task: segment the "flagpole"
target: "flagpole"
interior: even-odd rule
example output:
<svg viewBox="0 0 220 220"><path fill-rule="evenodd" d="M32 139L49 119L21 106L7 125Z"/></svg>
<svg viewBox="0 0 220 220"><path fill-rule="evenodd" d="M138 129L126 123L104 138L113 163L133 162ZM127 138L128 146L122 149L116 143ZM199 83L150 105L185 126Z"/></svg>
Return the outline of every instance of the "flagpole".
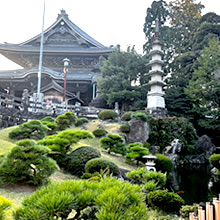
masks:
<svg viewBox="0 0 220 220"><path fill-rule="evenodd" d="M45 9L45 0L44 0L43 15L42 29L41 36L40 52L39 63L38 79L37 94L37 100L40 101L40 95L41 81L42 65L43 51L44 35L44 25Z"/></svg>

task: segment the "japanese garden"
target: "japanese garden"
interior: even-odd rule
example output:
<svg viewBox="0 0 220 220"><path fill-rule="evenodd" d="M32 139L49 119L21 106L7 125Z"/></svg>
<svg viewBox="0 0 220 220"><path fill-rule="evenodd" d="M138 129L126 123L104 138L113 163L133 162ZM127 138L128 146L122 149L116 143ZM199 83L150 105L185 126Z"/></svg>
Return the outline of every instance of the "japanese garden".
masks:
<svg viewBox="0 0 220 220"><path fill-rule="evenodd" d="M0 44L0 53L24 68L24 69L0 71L0 220L62 220L66 219L91 220L144 220L167 219L182 220L186 219L213 220L220 220L220 15L213 12L201 13L205 6L195 0L160 0L152 2L151 7L147 8L144 24L138 24L145 34L144 55L139 54L134 47L128 47L126 51L122 50L119 45L106 47L84 32L70 20L66 11L62 9L55 22L42 33L20 44ZM39 76L38 69L41 41L44 45L41 72L41 87L39 91Z"/></svg>

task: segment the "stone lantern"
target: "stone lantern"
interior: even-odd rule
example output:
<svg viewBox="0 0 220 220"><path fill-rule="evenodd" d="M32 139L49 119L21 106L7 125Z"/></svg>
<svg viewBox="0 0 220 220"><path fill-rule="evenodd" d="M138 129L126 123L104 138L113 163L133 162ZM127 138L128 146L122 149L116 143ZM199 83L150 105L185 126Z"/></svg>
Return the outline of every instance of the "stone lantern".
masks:
<svg viewBox="0 0 220 220"><path fill-rule="evenodd" d="M146 155L142 157L148 161L145 163L147 171L151 171L156 172L155 164L156 166L155 161L157 158L157 157L153 155Z"/></svg>

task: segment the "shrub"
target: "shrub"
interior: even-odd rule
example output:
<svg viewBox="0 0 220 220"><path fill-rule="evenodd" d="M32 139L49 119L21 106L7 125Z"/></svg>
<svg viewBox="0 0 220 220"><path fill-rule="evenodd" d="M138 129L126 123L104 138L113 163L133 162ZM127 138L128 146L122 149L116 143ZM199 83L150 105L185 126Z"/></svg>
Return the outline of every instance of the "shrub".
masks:
<svg viewBox="0 0 220 220"><path fill-rule="evenodd" d="M102 128L97 128L99 129L96 129L92 132L95 137L102 137L106 135L107 133L107 131L106 130Z"/></svg>
<svg viewBox="0 0 220 220"><path fill-rule="evenodd" d="M130 131L130 125L128 124L124 124L120 126L120 131L124 133L129 133Z"/></svg>
<svg viewBox="0 0 220 220"><path fill-rule="evenodd" d="M209 159L210 163L215 167L220 170L220 154L213 154Z"/></svg>
<svg viewBox="0 0 220 220"><path fill-rule="evenodd" d="M101 146L103 148L107 150L108 150L109 153L112 152L118 153L124 155L126 154L127 150L127 149L124 143L124 139L121 136L113 134L108 134L107 137L105 137L100 140Z"/></svg>
<svg viewBox="0 0 220 220"><path fill-rule="evenodd" d="M138 113L132 114L132 118L137 119L144 121L147 121L151 119L153 117L150 115L146 115L145 113L139 112Z"/></svg>
<svg viewBox="0 0 220 220"><path fill-rule="evenodd" d="M154 208L157 208L164 211L169 213L178 212L180 208L184 203L184 201L180 196L175 193L166 191L167 190L157 190L159 191L154 191L147 194L148 202L148 204Z"/></svg>
<svg viewBox="0 0 220 220"><path fill-rule="evenodd" d="M69 171L71 174L75 175L80 176L84 173L85 169L85 166L88 161L94 158L98 158L102 156L101 155L99 151L96 148L92 147L81 147L72 152L68 155L66 164L65 165L65 169Z"/></svg>
<svg viewBox="0 0 220 220"><path fill-rule="evenodd" d="M107 120L112 119L113 120L117 118L118 116L118 115L115 111L111 110L103 110L98 114L98 118L102 120Z"/></svg>
<svg viewBox="0 0 220 220"><path fill-rule="evenodd" d="M46 135L48 130L47 126L43 125L40 120L35 120L28 122L24 123L17 128L16 128L9 133L9 138L14 139L20 140L21 139L25 139L27 138L34 139L38 140L44 138Z"/></svg>
<svg viewBox="0 0 220 220"><path fill-rule="evenodd" d="M127 182L123 182L114 178L109 177L102 180L101 178L100 182L95 181L77 180L72 180L54 183L40 189L27 198L22 202L22 206L17 209L14 215L16 220L45 219L69 219L68 216L72 218L79 219L127 219L142 220L146 220L150 218L145 202L145 196L142 192L139 186L132 185Z"/></svg>
<svg viewBox="0 0 220 220"><path fill-rule="evenodd" d="M199 204L196 204L192 205L185 205L181 207L180 212L181 216L185 219L189 218L189 214L192 212L194 212L194 215L197 216L198 214L198 209L200 205Z"/></svg>
<svg viewBox="0 0 220 220"><path fill-rule="evenodd" d="M156 168L159 172L160 171L164 173L166 172L168 173L172 171L173 169L173 165L172 160L168 157L162 154L157 154L154 156L157 156L157 158L155 162L156 162Z"/></svg>
<svg viewBox="0 0 220 220"><path fill-rule="evenodd" d="M120 171L117 165L112 162L111 161L100 158L95 158L97 159L93 159L87 162L85 168L86 173L91 173L100 172L101 170L105 170L107 167L113 175L114 176L118 176L120 175Z"/></svg>
<svg viewBox="0 0 220 220"><path fill-rule="evenodd" d="M136 142L137 143L130 144L128 147L128 153L126 155L126 160L129 161L136 160L137 162L137 166L141 160L142 161L143 161L143 157L144 155L148 155L149 154L149 150L143 147L142 143Z"/></svg>
<svg viewBox="0 0 220 220"><path fill-rule="evenodd" d="M56 119L57 126L58 130L62 131L63 130L67 129L70 125L69 121L67 117L63 115L59 115Z"/></svg>
<svg viewBox="0 0 220 220"><path fill-rule="evenodd" d="M51 135L56 133L57 128L57 124L55 122L43 121L42 120L42 124L46 126L47 126L48 130L48 134Z"/></svg>
<svg viewBox="0 0 220 220"><path fill-rule="evenodd" d="M86 118L78 118L75 123L75 126L80 126L84 124L89 122L90 121Z"/></svg>
<svg viewBox="0 0 220 220"><path fill-rule="evenodd" d="M5 213L7 209L11 206L12 202L13 201L8 200L5 198L1 196L0 197L0 220L6 219L5 218Z"/></svg>
<svg viewBox="0 0 220 220"><path fill-rule="evenodd" d="M166 179L166 174L160 173L162 172L158 172L148 171L150 172L146 172L146 174L144 176L145 182L154 181L159 188L162 188L166 183L167 177Z"/></svg>
<svg viewBox="0 0 220 220"><path fill-rule="evenodd" d="M41 122L55 122L55 119L53 117L49 116L46 117L42 119L41 118Z"/></svg>
<svg viewBox="0 0 220 220"><path fill-rule="evenodd" d="M74 114L76 113L70 112L66 112L64 115L67 119L69 123L69 125L71 125L75 124L75 123L77 119L76 115Z"/></svg>
<svg viewBox="0 0 220 220"><path fill-rule="evenodd" d="M147 193L157 190L157 183L156 185L155 181L151 180L153 181L150 181L146 182L144 186L143 187L144 189Z"/></svg>
<svg viewBox="0 0 220 220"><path fill-rule="evenodd" d="M126 112L122 115L121 120L124 121L130 121L132 116L133 112Z"/></svg>
<svg viewBox="0 0 220 220"><path fill-rule="evenodd" d="M56 136L60 138L67 139L70 143L71 144L76 143L81 139L93 138L92 134L90 132L83 130L76 130L70 129L72 130L67 130L59 133L59 134Z"/></svg>
<svg viewBox="0 0 220 220"><path fill-rule="evenodd" d="M4 158L0 166L0 179L1 183L10 183L23 182L30 183L35 185L39 185L47 182L49 177L54 171L58 169L58 167L55 161L48 157L49 149L45 147L37 145L35 142L26 140L27 141L23 141L23 146L21 141L14 147L12 149Z"/></svg>
<svg viewBox="0 0 220 220"><path fill-rule="evenodd" d="M145 183L145 176L147 172L148 171L144 168L138 168L134 170L133 170L130 172L126 173L126 176L134 183L141 184Z"/></svg>

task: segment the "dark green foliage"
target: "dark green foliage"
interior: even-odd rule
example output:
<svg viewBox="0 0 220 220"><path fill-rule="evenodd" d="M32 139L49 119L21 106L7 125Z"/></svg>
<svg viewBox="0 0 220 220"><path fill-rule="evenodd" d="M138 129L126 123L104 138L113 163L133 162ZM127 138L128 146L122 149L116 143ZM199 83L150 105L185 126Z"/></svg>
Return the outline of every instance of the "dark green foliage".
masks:
<svg viewBox="0 0 220 220"><path fill-rule="evenodd" d="M120 127L120 131L124 133L129 133L130 131L130 125L128 124L122 124Z"/></svg>
<svg viewBox="0 0 220 220"><path fill-rule="evenodd" d="M75 124L75 123L77 119L76 115L74 114L76 113L71 112L67 112L63 115L68 119L69 123L69 125L71 125Z"/></svg>
<svg viewBox="0 0 220 220"><path fill-rule="evenodd" d="M197 139L197 135L195 130L192 124L186 119L184 118L171 117L167 118L153 118L149 121L151 130L148 141L151 145L161 146L161 151L167 146L169 146L172 141L176 138L180 140L184 147L191 145L195 145L194 144Z"/></svg>
<svg viewBox="0 0 220 220"><path fill-rule="evenodd" d="M42 119L41 118L41 122L55 122L55 119L53 117L49 116L46 117Z"/></svg>
<svg viewBox="0 0 220 220"><path fill-rule="evenodd" d="M156 162L156 170L160 171L164 173L168 173L172 171L173 169L173 165L172 160L168 157L162 154L157 154L154 156L157 156L157 158L155 162Z"/></svg>
<svg viewBox="0 0 220 220"><path fill-rule="evenodd" d="M49 220L61 218L63 219L67 219L71 212L72 214L72 218L77 219L87 219L93 220L97 219L101 220L106 219L125 219L142 220L147 220L149 218L145 202L145 197L139 186L134 186L127 182L123 182L114 178L109 177L99 181L73 180L65 181L48 185L47 187L43 187L24 200L21 207L18 208L14 214L15 220L34 220L38 219L44 220L48 219Z"/></svg>
<svg viewBox="0 0 220 220"><path fill-rule="evenodd" d="M103 110L98 114L98 118L102 120L109 120L109 119L113 120L117 118L118 116L118 115L115 111L111 110Z"/></svg>
<svg viewBox="0 0 220 220"><path fill-rule="evenodd" d="M133 170L130 172L126 173L126 176L134 183L141 184L145 183L145 176L147 172L148 171L144 168L138 168L134 170Z"/></svg>
<svg viewBox="0 0 220 220"><path fill-rule="evenodd" d="M148 204L154 208L162 210L169 213L178 212L180 208L184 203L184 201L180 196L175 193L166 191L167 190L157 190L159 191L154 191L147 194L148 202Z"/></svg>
<svg viewBox="0 0 220 220"><path fill-rule="evenodd" d="M215 167L220 170L220 154L213 154L209 159L210 163Z"/></svg>
<svg viewBox="0 0 220 220"><path fill-rule="evenodd" d="M89 122L90 121L86 118L77 118L76 123L75 121L75 126L80 126L84 124Z"/></svg>
<svg viewBox="0 0 220 220"><path fill-rule="evenodd" d="M148 116L144 113L140 112L136 112L138 113L132 114L132 118L139 120L146 121L147 121L147 120L149 116Z"/></svg>
<svg viewBox="0 0 220 220"><path fill-rule="evenodd" d="M34 141L30 140L26 140L24 141L20 141L4 158L0 166L0 179L1 183L13 183L22 182L38 185L42 184L47 182L50 175L58 169L58 167L55 161L48 157L50 151L48 148L38 145Z"/></svg>
<svg viewBox="0 0 220 220"><path fill-rule="evenodd" d="M130 121L131 119L131 115L132 117L133 112L126 112L121 116L121 120L124 121Z"/></svg>
<svg viewBox="0 0 220 220"><path fill-rule="evenodd" d="M108 160L100 158L97 158L90 160L86 163L85 170L86 173L92 173L99 172L99 174L101 170L105 170L107 168L109 169L113 176L118 176L120 175L120 171L117 165L114 163Z"/></svg>
<svg viewBox="0 0 220 220"><path fill-rule="evenodd" d="M109 106L113 106L117 102L120 108L124 111L128 111L131 106L137 107L135 105L137 101L146 101L146 92L148 88L145 84L148 78L150 78L145 75L146 71L146 65L145 65L148 61L148 56L144 56L137 54L134 48L129 47L125 53L125 51L115 50L109 55L108 59L104 61L104 65L101 69L103 76L98 82L98 86L101 97L106 101ZM137 81L136 85L133 84Z"/></svg>
<svg viewBox="0 0 220 220"><path fill-rule="evenodd" d="M149 154L149 150L147 148L143 147L143 144L138 142L131 144L129 144L128 149L126 156L126 160L129 161L136 160L138 166L139 162L143 162L145 160L142 157Z"/></svg>
<svg viewBox="0 0 220 220"><path fill-rule="evenodd" d="M160 172L156 172L151 171L147 172L146 173L144 176L145 182L154 181L156 183L157 187L162 188L164 186L165 186L167 178L166 179L166 174Z"/></svg>
<svg viewBox="0 0 220 220"><path fill-rule="evenodd" d="M107 137L105 137L100 140L101 144L101 147L107 150L108 150L109 154L111 152L114 152L120 154L125 155L127 151L127 149L124 143L124 139L121 136L113 134L108 134Z"/></svg>
<svg viewBox="0 0 220 220"><path fill-rule="evenodd" d="M67 117L63 115L59 115L56 119L56 121L58 129L59 130L61 131L67 129L70 125L69 121Z"/></svg>
<svg viewBox="0 0 220 220"><path fill-rule="evenodd" d="M38 140L44 138L46 135L48 130L47 126L43 125L40 120L35 120L28 122L24 123L17 128L16 128L9 133L9 138L18 140L23 139L24 139L28 138Z"/></svg>
<svg viewBox="0 0 220 220"><path fill-rule="evenodd" d="M180 211L181 217L185 219L189 218L189 214L193 212L194 212L194 216L197 216L198 214L198 209L200 205L198 204L195 204L191 205L185 205L181 207Z"/></svg>
<svg viewBox="0 0 220 220"><path fill-rule="evenodd" d="M99 128L97 129L96 129L92 132L95 137L101 137L105 136L108 132L104 129L103 128Z"/></svg>
<svg viewBox="0 0 220 220"><path fill-rule="evenodd" d="M67 157L67 161L64 168L70 172L71 174L76 175L80 177L84 172L85 170L85 166L88 161L94 158L98 158L102 156L101 155L99 151L96 148L92 147L81 147L71 152Z"/></svg>
<svg viewBox="0 0 220 220"><path fill-rule="evenodd" d="M57 124L55 122L45 121L41 121L43 125L47 126L48 130L48 134L51 135L56 133L57 128Z"/></svg>

